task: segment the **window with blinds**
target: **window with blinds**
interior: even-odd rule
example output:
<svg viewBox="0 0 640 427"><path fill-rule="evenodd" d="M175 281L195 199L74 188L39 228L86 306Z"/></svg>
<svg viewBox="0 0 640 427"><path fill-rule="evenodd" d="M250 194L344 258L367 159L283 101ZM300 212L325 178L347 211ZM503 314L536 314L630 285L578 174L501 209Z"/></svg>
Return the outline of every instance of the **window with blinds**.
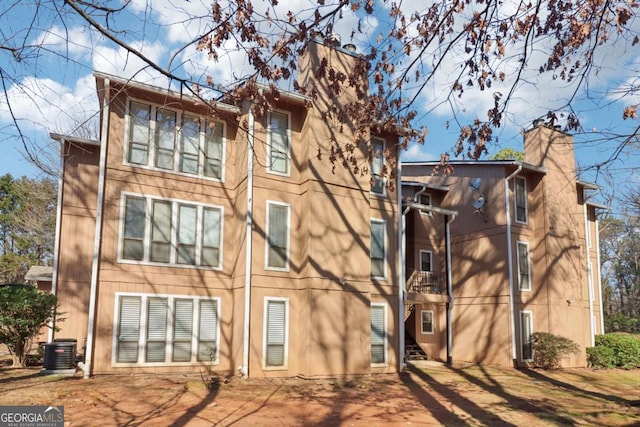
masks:
<svg viewBox="0 0 640 427"><path fill-rule="evenodd" d="M289 115L281 112L271 111L269 115L267 132L268 160L268 166L267 170L272 173L290 176L290 156L291 158Z"/></svg>
<svg viewBox="0 0 640 427"><path fill-rule="evenodd" d="M386 334L386 304L371 304L371 365L383 365L387 363L386 344L387 339Z"/></svg>
<svg viewBox="0 0 640 427"><path fill-rule="evenodd" d="M179 173L211 178L219 180L223 179L224 124L176 110L131 100L128 105L127 124L128 128L125 160L128 164Z"/></svg>
<svg viewBox="0 0 640 427"><path fill-rule="evenodd" d="M420 312L421 314L421 334L434 334L434 312L430 310L424 310Z"/></svg>
<svg viewBox="0 0 640 427"><path fill-rule="evenodd" d="M151 263L174 264L221 268L222 244L223 212L221 207L208 206L164 199L158 199L133 195L123 195L124 209L122 223L122 232L120 260L138 261Z"/></svg>
<svg viewBox="0 0 640 427"><path fill-rule="evenodd" d="M384 154L385 148L385 144L384 140L375 138L371 140L371 173L372 177L371 192L375 194L384 195L385 193L385 186L384 171L385 159Z"/></svg>
<svg viewBox="0 0 640 427"><path fill-rule="evenodd" d="M528 243L519 241L517 243L517 257L518 279L519 290L530 291L531 289L530 264L529 247Z"/></svg>
<svg viewBox="0 0 640 427"><path fill-rule="evenodd" d="M264 337L264 364L265 368L286 367L287 353L288 315L288 301L284 299L266 299L265 304L265 317L264 322L265 326Z"/></svg>
<svg viewBox="0 0 640 427"><path fill-rule="evenodd" d="M522 360L531 360L533 356L533 346L532 342L533 326L533 320L532 322L533 313L530 311L521 311L520 314L521 343L521 356Z"/></svg>
<svg viewBox="0 0 640 427"><path fill-rule="evenodd" d="M116 363L129 364L161 364L207 362L218 363L219 311L219 299L176 296L161 296L145 294L119 294L117 300L117 331L114 359Z"/></svg>
<svg viewBox="0 0 640 427"><path fill-rule="evenodd" d="M515 191L515 218L517 222L523 223L527 223L528 219L527 196L526 180L522 177L515 177L514 181Z"/></svg>
<svg viewBox="0 0 640 427"><path fill-rule="evenodd" d="M371 235L370 240L370 250L371 272L371 276L375 278L386 278L386 273L385 260L386 260L385 237L385 231L386 225L384 220L370 219L370 231Z"/></svg>
<svg viewBox="0 0 640 427"><path fill-rule="evenodd" d="M267 227L266 250L266 268L271 269L284 270L288 270L289 266L289 261L290 223L290 206L286 204L271 202L267 202Z"/></svg>

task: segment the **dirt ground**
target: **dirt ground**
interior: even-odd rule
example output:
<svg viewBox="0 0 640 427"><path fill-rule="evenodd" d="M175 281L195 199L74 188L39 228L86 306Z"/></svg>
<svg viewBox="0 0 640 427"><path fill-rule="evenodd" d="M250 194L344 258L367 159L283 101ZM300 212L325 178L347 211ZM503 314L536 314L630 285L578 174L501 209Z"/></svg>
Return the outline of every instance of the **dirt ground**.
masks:
<svg viewBox="0 0 640 427"><path fill-rule="evenodd" d="M234 378L214 378L206 376L167 375L108 375L82 379L78 372L75 376L41 375L39 368L23 369L0 367L0 405L63 405L66 426L201 426L222 425L251 426L335 426L478 425L503 426L594 425L625 426L640 425L640 371L595 371L584 369L548 371L504 369L473 366L459 369L430 364L420 368L412 367L400 374L337 380L318 380L292 379L263 380Z"/></svg>

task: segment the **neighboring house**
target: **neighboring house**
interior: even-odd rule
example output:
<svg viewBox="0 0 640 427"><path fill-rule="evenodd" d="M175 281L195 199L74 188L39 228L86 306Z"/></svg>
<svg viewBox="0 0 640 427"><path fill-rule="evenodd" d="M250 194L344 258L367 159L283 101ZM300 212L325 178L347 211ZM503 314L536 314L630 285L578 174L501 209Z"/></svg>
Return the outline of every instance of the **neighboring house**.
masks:
<svg viewBox="0 0 640 427"><path fill-rule="evenodd" d="M51 291L51 285L53 274L53 267L49 266L31 266L25 276L25 282L35 284L39 290L47 291Z"/></svg>
<svg viewBox="0 0 640 427"><path fill-rule="evenodd" d="M384 156L374 156L372 176L358 174L328 161L332 137L342 145L353 142L354 134L322 116L324 111L354 95L346 92L338 96L313 78L323 55L351 70L359 59L351 52L313 42L298 69L298 81L315 89L313 98L282 91L273 111L262 117L254 117L245 101L236 106L218 103L210 110L197 98L101 73L94 73L101 107L101 136L99 142L52 134L61 144L63 157L53 287L66 318L56 335L86 341L84 375L120 372L200 372L204 366L220 372L238 372L253 377L286 376L314 377L397 372L403 362L400 341L397 247L398 195L388 191L378 175ZM376 153L397 146L397 135L375 135L371 141ZM361 164L367 165L367 152L361 152Z"/></svg>
<svg viewBox="0 0 640 427"><path fill-rule="evenodd" d="M506 366L524 366L532 357L530 337L533 332L548 332L569 338L579 344L581 353L562 361L564 366L586 366L586 347L594 346L594 335L603 333L597 221L596 211L606 207L589 201L589 191L598 188L577 179L572 136L536 122L524 137L524 162L506 161L452 162L454 172L447 176L431 176L438 163L403 163L402 170L406 239L406 332L416 341L429 357L434 359Z"/></svg>
<svg viewBox="0 0 640 427"><path fill-rule="evenodd" d="M590 203L584 193L596 187L576 180L572 137L540 125L526 134L525 161L455 162L452 176L431 176L434 163L406 164L394 185L402 192L389 192L379 173L384 164L383 151L397 147L397 134L373 135L370 139L374 154L370 177L328 162L333 138L342 146L354 142L354 133L323 114L338 102L348 102L353 93L336 94L314 77L322 56L350 71L359 61L354 52L313 43L298 67L298 81L315 93L313 98L282 91L272 112L255 118L245 102L208 108L195 97L95 72L101 115L100 141L53 135L61 144L63 169L60 180L52 289L65 316L57 336L76 339L85 350L85 375L120 372L198 372L203 368L258 377L285 376L319 377L397 372L404 367L405 328L431 359L512 366L530 358L529 333L546 330L578 341L583 352L565 364L585 366L584 349L602 329L598 260L596 204ZM361 152L359 161L368 168L368 153Z"/></svg>

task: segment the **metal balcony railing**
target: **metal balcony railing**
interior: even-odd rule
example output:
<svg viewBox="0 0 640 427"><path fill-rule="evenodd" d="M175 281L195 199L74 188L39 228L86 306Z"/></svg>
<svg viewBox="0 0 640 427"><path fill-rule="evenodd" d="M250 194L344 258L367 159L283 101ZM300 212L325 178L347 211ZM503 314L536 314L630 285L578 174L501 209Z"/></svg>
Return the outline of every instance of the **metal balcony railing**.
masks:
<svg viewBox="0 0 640 427"><path fill-rule="evenodd" d="M444 295L447 293L445 280L443 274L426 271L421 271L415 270L408 279L406 286L407 292L412 293L431 294Z"/></svg>

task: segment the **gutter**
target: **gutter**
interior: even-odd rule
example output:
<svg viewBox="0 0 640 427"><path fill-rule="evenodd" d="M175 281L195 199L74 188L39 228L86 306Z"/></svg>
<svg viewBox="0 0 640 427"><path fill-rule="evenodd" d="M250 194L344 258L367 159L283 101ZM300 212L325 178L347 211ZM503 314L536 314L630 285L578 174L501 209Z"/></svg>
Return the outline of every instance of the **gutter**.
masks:
<svg viewBox="0 0 640 427"><path fill-rule="evenodd" d="M590 231L588 222L587 209L586 203L583 203L583 217L585 229L585 246L586 250L585 256L586 260L588 288L589 308L590 341L590 346L595 346L594 335L595 334L594 327L594 313L593 306L594 298L592 262L591 263L590 256L591 240L589 236Z"/></svg>
<svg viewBox="0 0 640 427"><path fill-rule="evenodd" d="M456 216L455 214L445 216L445 234L446 256L447 284L447 289L449 300L447 304L447 365L451 368L453 365L452 346L452 311L454 303L454 299L452 285L452 272L451 249L450 224L455 220Z"/></svg>
<svg viewBox="0 0 640 427"><path fill-rule="evenodd" d="M107 145L109 129L109 121L110 83L110 79L104 79L104 86L105 94L103 99L102 116L102 122L100 148L100 159L97 201L96 220L93 255L91 274L90 294L87 329L87 338L84 363L78 365L83 370L83 376L86 380L91 374L94 342L95 322L96 307L98 280L99 262L101 242L105 186Z"/></svg>
<svg viewBox="0 0 640 427"><path fill-rule="evenodd" d="M520 164L516 170L505 179L505 202L507 245L507 254L509 290L509 299L510 321L511 334L512 360L515 368L517 363L516 346L515 313L515 308L513 290L514 283L513 276L513 258L511 224L509 193L509 181L513 179L523 169L522 164Z"/></svg>
<svg viewBox="0 0 640 427"><path fill-rule="evenodd" d="M595 229L596 246L597 250L596 253L597 269L598 273L596 276L599 289L599 303L600 325L600 335L605 333L604 327L603 306L603 300L602 285L600 267L601 263L600 254L599 226L599 221L596 215L595 225Z"/></svg>
<svg viewBox="0 0 640 427"><path fill-rule="evenodd" d="M51 293L57 297L57 291L58 271L60 247L61 220L62 214L62 204L64 180L64 168L65 164L64 160L65 144L65 139L60 139L60 170L58 178L57 204L56 215L56 224L54 240L54 245L53 268ZM53 315L49 324L47 340L49 343L53 341L54 327L55 319Z"/></svg>
<svg viewBox="0 0 640 427"><path fill-rule="evenodd" d="M406 236L405 237L406 225L406 220L405 215L410 209L408 206L398 217L398 275L398 313L399 335L399 345L398 354L399 372L401 372L406 368L405 351L405 336L404 307L406 279L405 268ZM399 213L402 208L402 196L401 163L400 156L396 156L398 157L396 193L397 195L397 207Z"/></svg>
<svg viewBox="0 0 640 427"><path fill-rule="evenodd" d="M247 209L246 232L246 248L245 271L245 275L244 312L243 343L243 355L242 364L239 368L239 372L245 379L249 374L249 356L250 334L251 287L252 257L253 193L253 167L254 145L254 130L255 122L254 115L249 107L249 117L247 143Z"/></svg>

